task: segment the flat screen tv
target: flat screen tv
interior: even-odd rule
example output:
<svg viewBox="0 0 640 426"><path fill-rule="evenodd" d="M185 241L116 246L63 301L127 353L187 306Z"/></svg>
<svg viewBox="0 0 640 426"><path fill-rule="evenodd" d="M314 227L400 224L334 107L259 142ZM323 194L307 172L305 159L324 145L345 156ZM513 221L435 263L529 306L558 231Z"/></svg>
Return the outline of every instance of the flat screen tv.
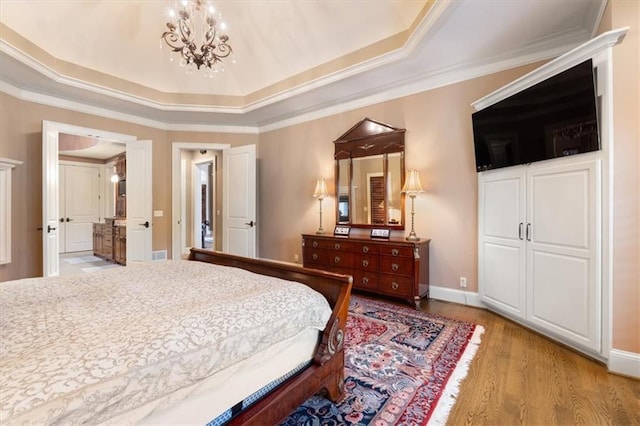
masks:
<svg viewBox="0 0 640 426"><path fill-rule="evenodd" d="M472 114L472 118L476 165L477 172L599 150L600 144L598 125L598 113L594 73L591 59L549 78L505 99Z"/></svg>

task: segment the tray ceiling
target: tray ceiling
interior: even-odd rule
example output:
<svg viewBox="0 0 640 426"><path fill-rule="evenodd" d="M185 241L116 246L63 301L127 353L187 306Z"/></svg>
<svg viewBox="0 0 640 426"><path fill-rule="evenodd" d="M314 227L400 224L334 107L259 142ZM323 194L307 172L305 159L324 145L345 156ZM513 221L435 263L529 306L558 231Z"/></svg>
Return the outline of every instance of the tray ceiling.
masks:
<svg viewBox="0 0 640 426"><path fill-rule="evenodd" d="M190 75L169 59L169 48L160 48L160 39L172 1L58 0L4 0L0 2L0 80L6 92L27 98L45 96L65 100L71 109L76 104L88 105L100 111L133 116L172 127L210 123L231 126L262 126L388 92L415 91L559 55L592 37L598 24L606 0L546 0L514 1L475 0L441 1L386 0L300 1L290 0L216 1L226 22L236 61L211 79L196 70Z"/></svg>

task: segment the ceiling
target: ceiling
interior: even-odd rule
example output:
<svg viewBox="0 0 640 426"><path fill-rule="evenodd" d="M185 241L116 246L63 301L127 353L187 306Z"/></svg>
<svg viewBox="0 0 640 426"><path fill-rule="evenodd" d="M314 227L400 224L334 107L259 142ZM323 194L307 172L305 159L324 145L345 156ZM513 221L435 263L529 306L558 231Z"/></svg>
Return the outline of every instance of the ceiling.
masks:
<svg viewBox="0 0 640 426"><path fill-rule="evenodd" d="M188 75L171 56L168 48L161 49L160 37L173 1L69 0L1 0L0 5L0 90L21 98L166 129L216 128L231 131L257 131L352 108L557 56L593 37L607 0L457 0L453 1L381 0L291 0L215 1L225 20L236 61L211 79L198 70Z"/></svg>

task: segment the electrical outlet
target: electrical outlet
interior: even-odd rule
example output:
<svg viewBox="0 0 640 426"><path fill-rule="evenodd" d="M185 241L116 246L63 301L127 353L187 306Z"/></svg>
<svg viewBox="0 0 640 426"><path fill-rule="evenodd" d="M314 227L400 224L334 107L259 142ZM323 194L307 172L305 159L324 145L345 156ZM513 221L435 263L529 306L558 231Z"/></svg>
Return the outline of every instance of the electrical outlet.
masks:
<svg viewBox="0 0 640 426"><path fill-rule="evenodd" d="M299 263L299 258L298 254L295 254L294 257L294 263Z"/></svg>
<svg viewBox="0 0 640 426"><path fill-rule="evenodd" d="M467 287L467 278L465 277L460 277L459 280L460 287L465 288Z"/></svg>

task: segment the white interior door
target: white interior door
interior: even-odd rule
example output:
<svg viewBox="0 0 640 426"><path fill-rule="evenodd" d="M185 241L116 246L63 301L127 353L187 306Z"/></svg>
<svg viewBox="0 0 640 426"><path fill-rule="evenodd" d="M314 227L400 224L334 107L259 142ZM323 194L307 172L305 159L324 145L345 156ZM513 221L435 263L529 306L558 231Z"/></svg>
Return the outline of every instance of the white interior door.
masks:
<svg viewBox="0 0 640 426"><path fill-rule="evenodd" d="M99 167L93 166L67 165L60 165L61 172L60 193L64 195L64 206L61 204L61 220L64 219L64 232L60 233L61 242L64 241L64 252L91 251L93 247L93 223L99 220L100 201L99 197L100 189Z"/></svg>
<svg viewBox="0 0 640 426"><path fill-rule="evenodd" d="M64 220L64 210L66 195L66 188L65 184L66 178L66 165L59 165L59 203L60 211L59 234L59 253L66 253L66 226Z"/></svg>
<svg viewBox="0 0 640 426"><path fill-rule="evenodd" d="M522 318L525 318L526 296L525 286L526 282L525 227L525 169L519 168L510 172L484 173L479 177L479 235L479 284L481 297L484 302Z"/></svg>
<svg viewBox="0 0 640 426"><path fill-rule="evenodd" d="M152 196L152 141L130 141L126 145L127 171L126 169L127 183L126 205L127 253L127 263L141 261L150 261L152 257Z"/></svg>
<svg viewBox="0 0 640 426"><path fill-rule="evenodd" d="M601 284L601 255L597 238L600 233L600 213L597 208L601 191L600 182L599 159L575 164L555 166L530 167L528 178L527 216L530 227L527 255L528 288L527 305L528 320L567 339L600 352Z"/></svg>
<svg viewBox="0 0 640 426"><path fill-rule="evenodd" d="M222 226L223 252L249 257L256 257L256 202L257 198L256 179L256 150L255 145L247 145L223 150L223 221Z"/></svg>
<svg viewBox="0 0 640 426"><path fill-rule="evenodd" d="M59 275L59 190L58 138L59 126L57 123L43 121L42 130L43 144L43 158L42 162L43 172L43 215L42 228L43 240L43 276L55 276Z"/></svg>

